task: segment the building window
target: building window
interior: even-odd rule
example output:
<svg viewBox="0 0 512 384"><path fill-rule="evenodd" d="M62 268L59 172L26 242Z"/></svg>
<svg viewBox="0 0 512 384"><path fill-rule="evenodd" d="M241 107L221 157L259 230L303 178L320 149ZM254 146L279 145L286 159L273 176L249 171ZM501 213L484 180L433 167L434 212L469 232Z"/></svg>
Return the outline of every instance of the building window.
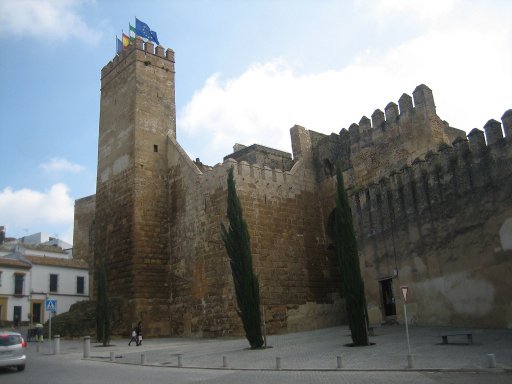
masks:
<svg viewBox="0 0 512 384"><path fill-rule="evenodd" d="M155 153L158 152L158 145L154 145L153 148L153 149Z"/></svg>
<svg viewBox="0 0 512 384"><path fill-rule="evenodd" d="M84 277L80 276L78 276L77 279L77 293L80 294L84 294Z"/></svg>
<svg viewBox="0 0 512 384"><path fill-rule="evenodd" d="M58 275L56 274L50 274L50 292L57 292L58 290Z"/></svg>
<svg viewBox="0 0 512 384"><path fill-rule="evenodd" d="M20 274L15 274L15 279L14 294L17 295L22 295L23 293L24 275Z"/></svg>

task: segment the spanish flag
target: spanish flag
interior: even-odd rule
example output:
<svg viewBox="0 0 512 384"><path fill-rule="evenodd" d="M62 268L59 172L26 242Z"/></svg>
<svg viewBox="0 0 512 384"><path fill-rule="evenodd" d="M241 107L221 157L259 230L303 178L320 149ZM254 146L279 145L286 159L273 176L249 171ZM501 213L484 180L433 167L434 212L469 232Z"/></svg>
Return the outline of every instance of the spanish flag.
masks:
<svg viewBox="0 0 512 384"><path fill-rule="evenodd" d="M126 49L130 44L130 40L129 36L123 33L122 36L123 49Z"/></svg>

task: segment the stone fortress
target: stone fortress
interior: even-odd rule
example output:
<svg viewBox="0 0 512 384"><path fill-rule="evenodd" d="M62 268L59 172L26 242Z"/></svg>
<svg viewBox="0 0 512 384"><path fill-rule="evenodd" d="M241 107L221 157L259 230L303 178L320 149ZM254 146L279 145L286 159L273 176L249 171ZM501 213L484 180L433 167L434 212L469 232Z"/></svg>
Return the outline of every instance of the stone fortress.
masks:
<svg viewBox="0 0 512 384"><path fill-rule="evenodd" d="M437 116L432 91L425 85L418 86L411 97L404 93L397 104L392 103L336 134L324 135L296 125L290 129L293 154L257 145L235 145L235 151L214 167L191 160L176 140L176 128L174 52L140 39L102 69L97 182L97 194L75 201L74 255L92 263L104 257L110 295L124 300L123 319L127 335L131 325L142 318L145 336L193 335L205 337L242 334L227 255L220 237L220 222L226 223L227 170L233 166L238 193L250 231L255 272L259 275L265 327L270 334L334 326L345 322L343 296L332 234L335 199L335 163L340 160L348 189L359 243L361 267L365 284L371 324L403 320L400 285L409 285L408 314L411 323L468 327L512 327L512 109L502 115L504 137L501 123L491 119L484 127L485 133L475 127L468 136Z"/></svg>

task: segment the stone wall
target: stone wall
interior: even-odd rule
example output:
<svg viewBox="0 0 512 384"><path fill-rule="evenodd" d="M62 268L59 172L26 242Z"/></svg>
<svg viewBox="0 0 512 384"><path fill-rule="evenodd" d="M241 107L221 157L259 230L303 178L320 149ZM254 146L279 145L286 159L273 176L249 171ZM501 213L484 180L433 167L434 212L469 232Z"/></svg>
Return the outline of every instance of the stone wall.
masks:
<svg viewBox="0 0 512 384"><path fill-rule="evenodd" d="M351 184L355 184L359 188L367 186L411 163L416 158L423 155L430 150L436 150L441 143L450 144L457 137L465 137L465 132L451 127L437 116L432 92L426 85L420 85L413 91L413 98L404 93L399 100L399 105L391 102L387 105L383 113L379 108L373 112L371 120L364 115L358 124L352 123L348 130L343 129L339 135L333 134L329 136L323 135L313 146L313 152L315 159L315 165L319 180L333 176L336 161L340 161L344 170L350 169L349 180ZM310 132L316 136L321 134Z"/></svg>
<svg viewBox="0 0 512 384"><path fill-rule="evenodd" d="M172 329L176 334L213 336L242 334L242 327L235 309L236 301L227 254L220 237L220 223L226 223L227 195L227 169L235 167L235 181L250 233L255 272L259 277L267 333L274 333L316 328L340 324L344 313L338 285L339 274L332 250L326 249L324 228L317 213L320 207L315 203L318 199L314 188L307 189L305 179L306 172L302 163L297 163L289 173L229 159L205 173L201 172L173 140L174 149L169 150L170 176L171 235L172 241L170 273Z"/></svg>
<svg viewBox="0 0 512 384"><path fill-rule="evenodd" d="M217 167L205 177L188 157L175 140L170 140L168 155L169 161L169 185L170 239L170 262L168 278L170 290L170 304L171 331L173 335L197 336L225 335L240 333L237 316L234 310L233 291L229 284L229 266L219 234L221 221L225 214L225 196L222 184L224 175L217 173Z"/></svg>
<svg viewBox="0 0 512 384"><path fill-rule="evenodd" d="M334 252L327 247L325 230L320 213L319 197L316 188L308 188L307 160L303 160L295 164L290 172L283 172L241 162L237 164L237 190L242 203L251 235L255 267L262 286L262 300L265 304L267 327L270 333L318 328L340 324L343 317L339 283L339 272Z"/></svg>
<svg viewBox="0 0 512 384"><path fill-rule="evenodd" d="M135 108L136 80L135 65L137 51L130 49L102 68L98 154L98 167L96 191L95 232L94 257L96 262L103 257L107 273L109 292L110 296L133 297L135 290L133 283L133 226L134 152Z"/></svg>
<svg viewBox="0 0 512 384"><path fill-rule="evenodd" d="M502 137L500 124L491 120L485 127L489 145L485 144L483 132L475 129L468 135L470 141L458 138L452 146L445 146L438 152L429 152L421 159L375 184L352 192L351 199L360 248L362 269L365 277L369 306L383 307L378 280L392 277L397 304L401 302L400 285L409 285L408 312L411 321L419 324L492 327L510 327L512 323L512 308L510 303L509 282L512 269L512 249L502 246L503 240L512 231L504 226L512 217L512 141ZM396 305L401 318L402 305Z"/></svg>
<svg viewBox="0 0 512 384"><path fill-rule="evenodd" d="M88 262L91 267L93 263L94 247L94 235L95 199L95 194L87 197L82 198L75 201L74 212L74 223L73 246L73 257Z"/></svg>

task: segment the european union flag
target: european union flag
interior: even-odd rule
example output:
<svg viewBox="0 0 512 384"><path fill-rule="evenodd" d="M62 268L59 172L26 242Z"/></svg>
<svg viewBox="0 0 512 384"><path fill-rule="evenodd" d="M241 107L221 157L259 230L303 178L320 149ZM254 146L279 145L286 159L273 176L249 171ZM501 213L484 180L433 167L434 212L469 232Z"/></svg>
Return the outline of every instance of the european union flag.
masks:
<svg viewBox="0 0 512 384"><path fill-rule="evenodd" d="M145 23L136 18L136 25L135 29L138 36L145 38L156 43L156 44L160 44L159 43L156 32L150 30L149 26Z"/></svg>
<svg viewBox="0 0 512 384"><path fill-rule="evenodd" d="M157 33L155 31L151 31L152 40L158 45L159 45L159 42L157 37Z"/></svg>

